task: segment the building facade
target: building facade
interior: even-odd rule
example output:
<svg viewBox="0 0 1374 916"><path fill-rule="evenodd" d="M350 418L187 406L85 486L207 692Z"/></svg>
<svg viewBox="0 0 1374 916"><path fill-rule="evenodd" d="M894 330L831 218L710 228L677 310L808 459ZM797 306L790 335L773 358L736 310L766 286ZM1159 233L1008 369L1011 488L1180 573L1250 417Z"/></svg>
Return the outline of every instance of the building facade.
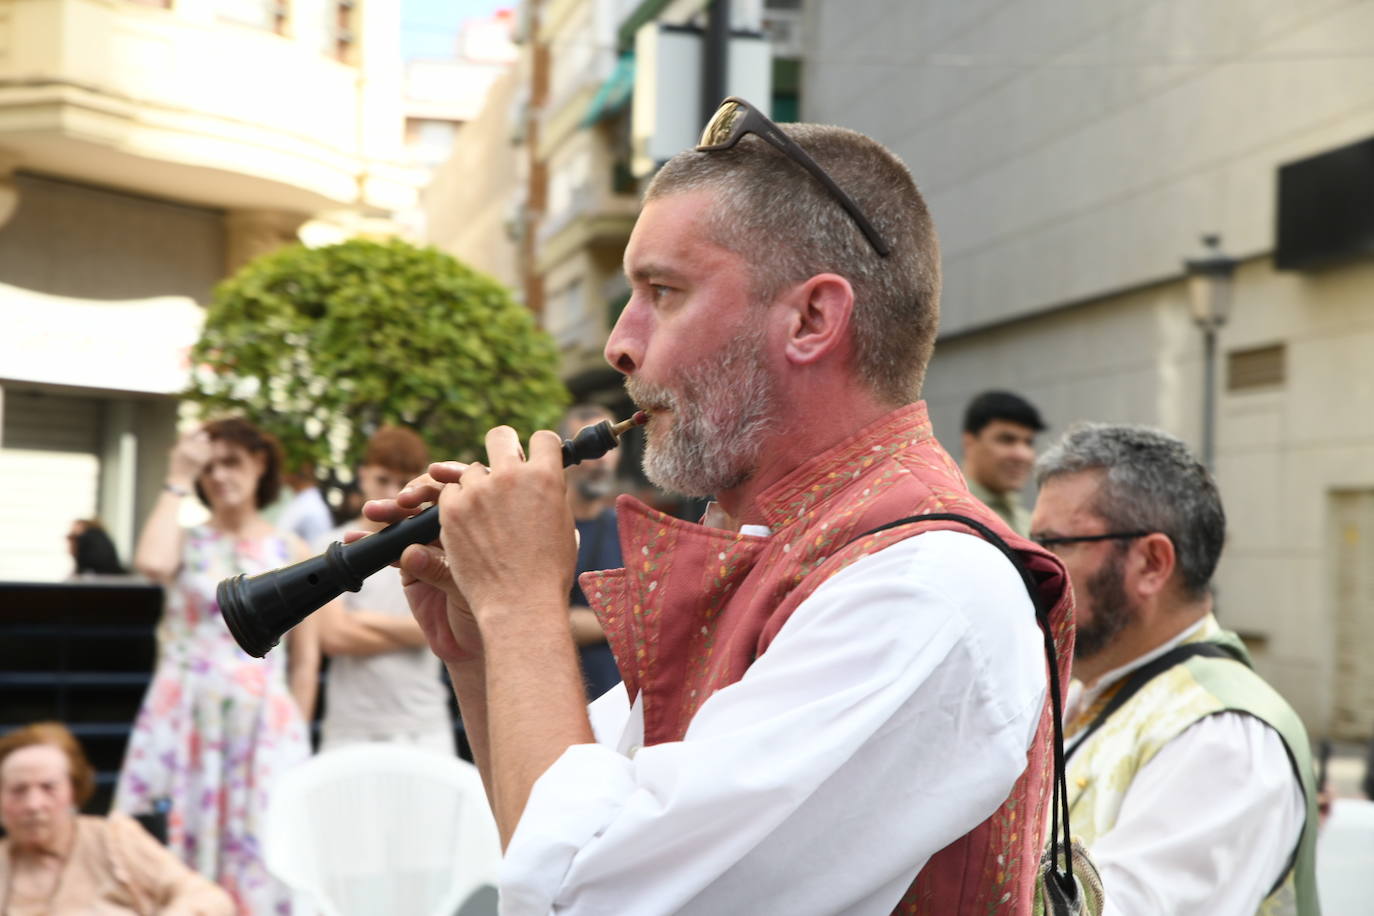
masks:
<svg viewBox="0 0 1374 916"><path fill-rule="evenodd" d="M503 9L486 18L469 20L460 27L451 57L409 60L405 66L405 134L407 151L412 161L432 170L448 160L460 130L479 115L496 83L508 74L517 56L517 50L512 41L515 14L513 9Z"/></svg>
<svg viewBox="0 0 1374 916"><path fill-rule="evenodd" d="M641 188L667 153L645 156L642 96L651 85L673 110L650 111L650 118L671 116L687 125L674 133L693 138L702 124L704 48L687 51L682 69L643 56L643 35L661 30L701 43L713 16L727 18L735 38L763 45L763 76L745 74L735 59L736 74L723 73L718 93L740 84L764 86L764 95L753 100L770 105L781 120L795 119L800 88L801 0L746 0L729 4L703 0L526 0L518 9L517 40L521 48L511 87L495 86L483 114L459 135L452 159L440 169L425 196L429 239L464 261L503 278L513 258L516 276L513 287L559 344L562 375L575 396L625 407L619 376L604 363L601 349L629 293L620 262L638 211ZM506 203L505 237L498 241L487 231L498 200ZM484 182L470 181L481 166Z"/></svg>
<svg viewBox="0 0 1374 916"><path fill-rule="evenodd" d="M1368 3L1320 2L1257 7L1239 2L968 3L962 0L858 0L808 4L802 116L859 128L888 144L906 160L931 206L942 240L945 284L941 337L925 388L939 437L957 444L962 407L975 393L994 386L1019 391L1039 406L1057 434L1076 419L1156 425L1200 447L1205 420L1203 336L1190 317L1183 261L1199 252L1199 235L1216 232L1238 263L1231 319L1219 330L1215 468L1229 517L1228 542L1216 580L1219 616L1247 639L1261 671L1295 704L1316 736L1366 737L1374 725L1374 364L1374 264L1367 250L1334 257L1321 267L1280 270L1276 263L1280 168L1374 135L1374 57L1350 51L1352 36L1374 35L1374 10Z"/></svg>
<svg viewBox="0 0 1374 916"><path fill-rule="evenodd" d="M0 302L6 332L0 342L0 486L8 495L0 521L0 579L56 579L72 570L62 540L73 518L101 517L128 563L137 529L157 495L176 428L177 393L187 385L187 349L198 335L203 307L217 282L254 256L296 239L302 225L323 219L338 237L363 224L378 225L414 200L417 179L403 163L398 6L382 0L266 2L252 0L5 0L0 5Z"/></svg>
<svg viewBox="0 0 1374 916"><path fill-rule="evenodd" d="M622 268L623 252L638 214L642 189L662 159L695 142L708 108L730 91L745 95L783 120L795 119L800 89L801 3L795 0L527 0L517 10L516 40L521 51L511 77L494 85L481 115L462 128L449 161L439 168L423 196L428 241L509 285L557 342L560 374L576 401L596 401L619 415L632 409L619 374L604 362L603 346L630 293ZM641 438L634 432L624 440L622 470L640 493L668 511L692 514L700 509L656 494L640 471ZM749 46L743 54L728 53L729 64L713 63L703 47L713 17L729 23L728 40ZM648 110L652 119L674 118L674 143L646 151L644 142L658 125L643 120L647 95L655 97ZM673 62L645 51L663 34L698 44L684 52L680 41ZM716 66L719 83L711 90L703 76ZM709 107L703 101L706 92L715 92Z"/></svg>

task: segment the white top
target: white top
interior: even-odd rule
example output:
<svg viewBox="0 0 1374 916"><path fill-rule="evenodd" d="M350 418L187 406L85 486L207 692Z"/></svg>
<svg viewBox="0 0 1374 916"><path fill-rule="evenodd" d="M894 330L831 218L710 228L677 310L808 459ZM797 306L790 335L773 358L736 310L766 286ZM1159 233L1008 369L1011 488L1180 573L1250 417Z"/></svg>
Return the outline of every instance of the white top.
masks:
<svg viewBox="0 0 1374 916"><path fill-rule="evenodd" d="M331 655L325 686L322 730L324 741L402 739L416 740L429 736L442 736L451 743L453 727L448 706L448 689L441 680L441 662L426 646L362 656ZM366 579L358 593L344 592L341 597L346 611L361 609L402 617L411 617L398 569L388 565ZM331 531L316 542L318 550L341 538L347 526Z"/></svg>
<svg viewBox="0 0 1374 916"><path fill-rule="evenodd" d="M1179 916L1233 914L1252 916L1284 870L1304 828L1306 812L1305 799L1279 733L1253 716L1228 712L1206 717L1183 731L1138 770L1125 795L1115 826L1088 850L1101 875L1106 895L1103 916ZM1187 639L1204 624L1200 622L1157 649L1101 677L1088 692L1076 681L1069 688L1066 715L1092 702L1106 687Z"/></svg>
<svg viewBox="0 0 1374 916"><path fill-rule="evenodd" d="M1021 579L996 548L969 534L941 531L914 536L854 563L827 581L797 608L769 648L740 680L706 699L682 740L642 748L642 710L620 684L590 706L596 743L570 747L536 782L502 865L501 914L699 914L756 913L888 915L929 857L982 822L1003 802L1025 765L1046 696L1046 667L1042 637Z"/></svg>

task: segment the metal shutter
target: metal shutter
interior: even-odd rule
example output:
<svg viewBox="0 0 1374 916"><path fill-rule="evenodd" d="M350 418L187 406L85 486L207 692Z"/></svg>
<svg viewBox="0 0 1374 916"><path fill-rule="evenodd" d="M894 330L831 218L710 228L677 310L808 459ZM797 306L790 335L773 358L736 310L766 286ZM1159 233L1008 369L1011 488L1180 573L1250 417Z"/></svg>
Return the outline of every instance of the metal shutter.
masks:
<svg viewBox="0 0 1374 916"><path fill-rule="evenodd" d="M67 577L74 570L65 537L74 519L95 517L99 497L101 428L104 404L97 399L7 389L3 390L3 428L0 432L0 555L0 580L56 581Z"/></svg>

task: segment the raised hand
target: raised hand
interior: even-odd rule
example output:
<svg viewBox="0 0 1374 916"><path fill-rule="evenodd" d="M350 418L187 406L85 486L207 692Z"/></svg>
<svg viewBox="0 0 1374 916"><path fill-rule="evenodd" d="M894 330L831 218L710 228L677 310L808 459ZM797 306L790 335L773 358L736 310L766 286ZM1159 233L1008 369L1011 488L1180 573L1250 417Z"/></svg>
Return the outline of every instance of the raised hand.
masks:
<svg viewBox="0 0 1374 916"><path fill-rule="evenodd" d="M170 452L168 477L169 483L186 487L192 486L210 461L212 454L212 445L208 433L203 429L198 429L181 436Z"/></svg>

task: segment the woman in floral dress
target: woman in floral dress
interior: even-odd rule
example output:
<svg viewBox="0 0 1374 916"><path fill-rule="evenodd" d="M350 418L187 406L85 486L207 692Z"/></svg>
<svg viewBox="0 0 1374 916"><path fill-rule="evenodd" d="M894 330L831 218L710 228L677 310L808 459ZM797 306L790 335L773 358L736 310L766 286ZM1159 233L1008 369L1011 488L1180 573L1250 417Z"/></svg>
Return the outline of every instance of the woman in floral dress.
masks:
<svg viewBox="0 0 1374 916"><path fill-rule="evenodd" d="M182 438L172 450L167 483L140 537L134 559L136 570L164 584L168 598L158 634L159 662L133 731L116 791L115 809L130 813L150 812L159 799L169 799L168 846L193 868L218 882L234 897L240 914L289 914L289 892L266 872L262 861L260 832L270 791L280 774L310 756L307 724L315 701L319 662L318 640L309 619L289 634L286 649L257 660L239 649L225 625L214 595L219 580L238 573L254 574L303 558L307 549L292 536L279 533L259 512L274 500L280 485L280 459L276 442L242 419L215 421ZM195 492L210 509L209 523L183 530L177 520L181 498Z"/></svg>

